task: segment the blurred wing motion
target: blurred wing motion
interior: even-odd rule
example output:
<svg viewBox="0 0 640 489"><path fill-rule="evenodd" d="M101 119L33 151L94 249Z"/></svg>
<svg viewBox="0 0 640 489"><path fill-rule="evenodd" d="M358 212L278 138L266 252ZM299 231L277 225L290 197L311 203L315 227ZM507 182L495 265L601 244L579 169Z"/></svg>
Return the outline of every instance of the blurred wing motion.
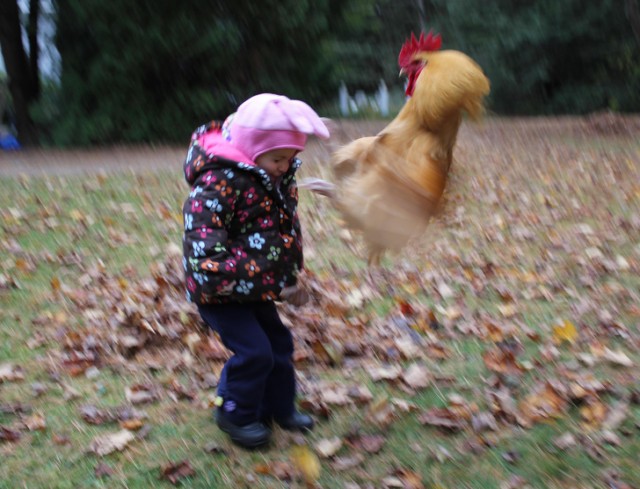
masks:
<svg viewBox="0 0 640 489"><path fill-rule="evenodd" d="M489 82L478 65L465 54L455 51L438 51L441 43L440 36L430 35L413 36L402 48L399 58L400 67L409 77L406 94L410 97L396 118L376 136L357 139L336 151L331 158L336 183L333 195L336 205L349 227L361 231L368 247L370 261L377 262L385 249L398 250L410 239L423 233L443 194L459 127L464 111L473 119L479 118L483 111L483 99L489 92Z"/></svg>

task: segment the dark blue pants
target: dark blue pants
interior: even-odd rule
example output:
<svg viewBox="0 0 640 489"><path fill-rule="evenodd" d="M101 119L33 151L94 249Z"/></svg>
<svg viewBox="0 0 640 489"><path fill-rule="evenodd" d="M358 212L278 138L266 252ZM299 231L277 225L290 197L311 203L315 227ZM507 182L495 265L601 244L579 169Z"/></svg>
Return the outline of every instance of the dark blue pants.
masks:
<svg viewBox="0 0 640 489"><path fill-rule="evenodd" d="M243 425L268 417L283 418L290 416L294 412L295 386L295 375L292 358L294 347L291 333L281 321L274 302L253 302L197 306L202 318L209 326L218 333L224 345L233 352L233 356L225 364L221 374L217 393L223 400L222 410L232 423Z"/></svg>

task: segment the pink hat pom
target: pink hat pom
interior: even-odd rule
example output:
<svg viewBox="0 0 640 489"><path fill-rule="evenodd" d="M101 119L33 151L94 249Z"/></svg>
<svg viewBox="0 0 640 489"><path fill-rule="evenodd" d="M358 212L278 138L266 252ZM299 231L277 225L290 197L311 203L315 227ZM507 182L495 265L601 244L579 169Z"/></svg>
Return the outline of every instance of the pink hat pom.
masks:
<svg viewBox="0 0 640 489"><path fill-rule="evenodd" d="M282 148L291 148L303 150L306 142L307 135L313 135L325 139L329 137L329 131L323 122L314 110L304 102L290 99L285 96L265 93L250 98L240 105L231 123L230 131L231 143L236 146L254 161L259 155L272 150Z"/></svg>

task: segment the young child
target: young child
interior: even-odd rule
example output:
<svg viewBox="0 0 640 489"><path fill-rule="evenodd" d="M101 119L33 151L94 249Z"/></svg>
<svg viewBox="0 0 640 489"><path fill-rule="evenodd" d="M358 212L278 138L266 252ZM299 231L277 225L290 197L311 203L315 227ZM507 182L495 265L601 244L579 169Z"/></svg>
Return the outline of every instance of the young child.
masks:
<svg viewBox="0 0 640 489"><path fill-rule="evenodd" d="M274 301L285 300L297 306L307 301L306 293L296 286L296 277L303 265L302 238L297 212L297 189L295 174L302 162L295 155L304 149L308 134L328 139L330 133L317 114L304 102L273 94L261 94L248 99L222 125L215 123L200 127L193 135L184 166L185 177L192 189L184 204L184 264L186 275L187 299L196 303L203 320L219 334L223 344L234 353L223 368L218 388L216 419L219 428L228 434L233 442L245 447L258 447L269 442L272 421L289 430L312 430L313 419L295 409L296 380L292 359L293 343L291 334L281 321Z"/></svg>

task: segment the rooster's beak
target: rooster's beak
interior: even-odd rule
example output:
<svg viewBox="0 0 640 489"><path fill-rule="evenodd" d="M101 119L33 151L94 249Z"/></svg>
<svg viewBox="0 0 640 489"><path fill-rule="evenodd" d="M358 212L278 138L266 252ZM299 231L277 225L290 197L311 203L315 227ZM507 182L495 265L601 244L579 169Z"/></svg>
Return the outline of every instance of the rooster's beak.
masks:
<svg viewBox="0 0 640 489"><path fill-rule="evenodd" d="M404 68L401 68L398 76L400 77L407 74L406 73L406 72Z"/></svg>

